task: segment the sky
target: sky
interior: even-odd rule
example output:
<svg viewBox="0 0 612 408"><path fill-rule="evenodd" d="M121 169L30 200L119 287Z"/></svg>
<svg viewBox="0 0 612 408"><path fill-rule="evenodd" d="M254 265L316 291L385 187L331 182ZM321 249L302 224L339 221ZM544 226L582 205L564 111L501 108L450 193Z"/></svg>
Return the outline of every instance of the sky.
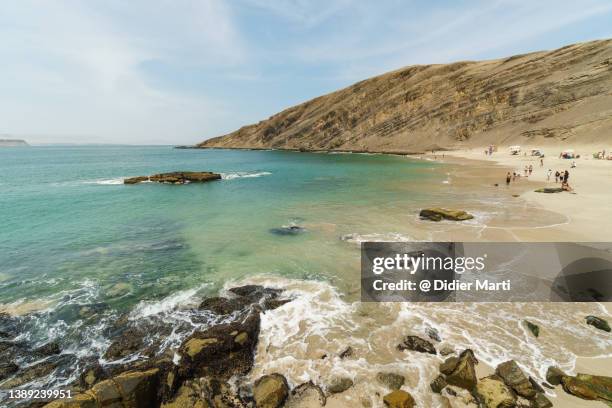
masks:
<svg viewBox="0 0 612 408"><path fill-rule="evenodd" d="M0 137L20 137L35 143L192 144L266 118L280 110L375 75L409 65L498 58L537 50L557 48L571 43L612 37L612 2L608 0L471 1L327 0L82 0L21 0L0 2Z"/></svg>

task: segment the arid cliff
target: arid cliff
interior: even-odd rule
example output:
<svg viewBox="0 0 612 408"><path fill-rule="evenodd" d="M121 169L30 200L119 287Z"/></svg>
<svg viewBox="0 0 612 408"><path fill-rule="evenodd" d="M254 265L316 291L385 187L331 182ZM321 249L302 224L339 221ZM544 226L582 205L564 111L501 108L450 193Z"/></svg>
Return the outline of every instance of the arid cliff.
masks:
<svg viewBox="0 0 612 408"><path fill-rule="evenodd" d="M538 52L501 59L476 62L457 62L452 64L411 66L359 82L351 86L292 107L256 124L245 126L232 133L204 141L198 147L299 149L304 150L337 150L406 152L445 148L472 147L491 144L549 144L562 142L588 144L612 144L612 40L601 40L567 46L553 51Z"/></svg>

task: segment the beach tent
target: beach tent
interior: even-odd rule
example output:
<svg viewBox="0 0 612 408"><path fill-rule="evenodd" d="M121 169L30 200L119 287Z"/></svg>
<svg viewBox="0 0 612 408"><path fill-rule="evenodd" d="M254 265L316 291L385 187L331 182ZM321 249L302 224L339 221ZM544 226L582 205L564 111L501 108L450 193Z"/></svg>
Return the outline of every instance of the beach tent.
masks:
<svg viewBox="0 0 612 408"><path fill-rule="evenodd" d="M566 149L561 153L561 157L565 159L572 159L576 157L576 156L573 149Z"/></svg>
<svg viewBox="0 0 612 408"><path fill-rule="evenodd" d="M513 146L510 146L509 150L512 155L518 155L520 153L521 149L521 147L517 145Z"/></svg>

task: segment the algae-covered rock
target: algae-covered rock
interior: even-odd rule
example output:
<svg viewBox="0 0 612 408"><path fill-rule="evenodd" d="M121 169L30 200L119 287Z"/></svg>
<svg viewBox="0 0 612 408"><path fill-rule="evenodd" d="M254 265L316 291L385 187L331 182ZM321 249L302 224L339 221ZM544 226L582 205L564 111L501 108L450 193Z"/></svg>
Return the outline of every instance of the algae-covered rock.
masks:
<svg viewBox="0 0 612 408"><path fill-rule="evenodd" d="M383 401L385 405L390 408L411 408L415 407L415 401L413 397L408 392L401 390L395 390L388 394L383 397Z"/></svg>
<svg viewBox="0 0 612 408"><path fill-rule="evenodd" d="M253 390L253 395L257 408L277 408L282 406L287 398L289 390L289 388L285 377L280 374L274 373L275 374L266 375L258 379L255 383Z"/></svg>
<svg viewBox="0 0 612 408"><path fill-rule="evenodd" d="M516 403L516 398L512 391L499 376L494 375L480 379L476 386L476 394L485 408L514 408Z"/></svg>
<svg viewBox="0 0 612 408"><path fill-rule="evenodd" d="M607 321L601 318L591 315L590 315L586 317L586 323L600 330L608 332L611 332L611 328Z"/></svg>
<svg viewBox="0 0 612 408"><path fill-rule="evenodd" d="M420 218L429 220L434 221L440 221L443 219L455 221L462 221L471 219L475 218L473 216L465 211L461 210L455 210L440 208L428 208L426 209L422 209L419 214Z"/></svg>

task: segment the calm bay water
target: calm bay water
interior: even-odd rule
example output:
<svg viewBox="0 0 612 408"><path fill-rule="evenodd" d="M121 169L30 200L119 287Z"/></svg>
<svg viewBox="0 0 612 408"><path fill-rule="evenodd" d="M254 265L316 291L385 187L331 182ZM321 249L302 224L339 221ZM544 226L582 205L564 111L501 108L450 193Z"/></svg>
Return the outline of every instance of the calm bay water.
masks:
<svg viewBox="0 0 612 408"><path fill-rule="evenodd" d="M272 151L179 150L168 147L112 147L37 147L0 150L1 225L0 238L0 303L57 301L66 296L84 296L85 302L107 302L118 308L128 307L142 300L160 298L172 292L209 283L211 291L227 280L257 273L270 273L296 277L333 276L356 259L355 248L339 240L342 235L357 232L387 232L397 221L385 218L399 208L417 208L420 200L425 200L424 186L441 176L433 171L433 163L388 156L309 154ZM209 170L223 173L224 180L207 184L180 186L148 184L126 186L120 183L124 177L177 170ZM307 231L297 236L280 236L270 233L270 229L293 224L304 226Z"/></svg>

